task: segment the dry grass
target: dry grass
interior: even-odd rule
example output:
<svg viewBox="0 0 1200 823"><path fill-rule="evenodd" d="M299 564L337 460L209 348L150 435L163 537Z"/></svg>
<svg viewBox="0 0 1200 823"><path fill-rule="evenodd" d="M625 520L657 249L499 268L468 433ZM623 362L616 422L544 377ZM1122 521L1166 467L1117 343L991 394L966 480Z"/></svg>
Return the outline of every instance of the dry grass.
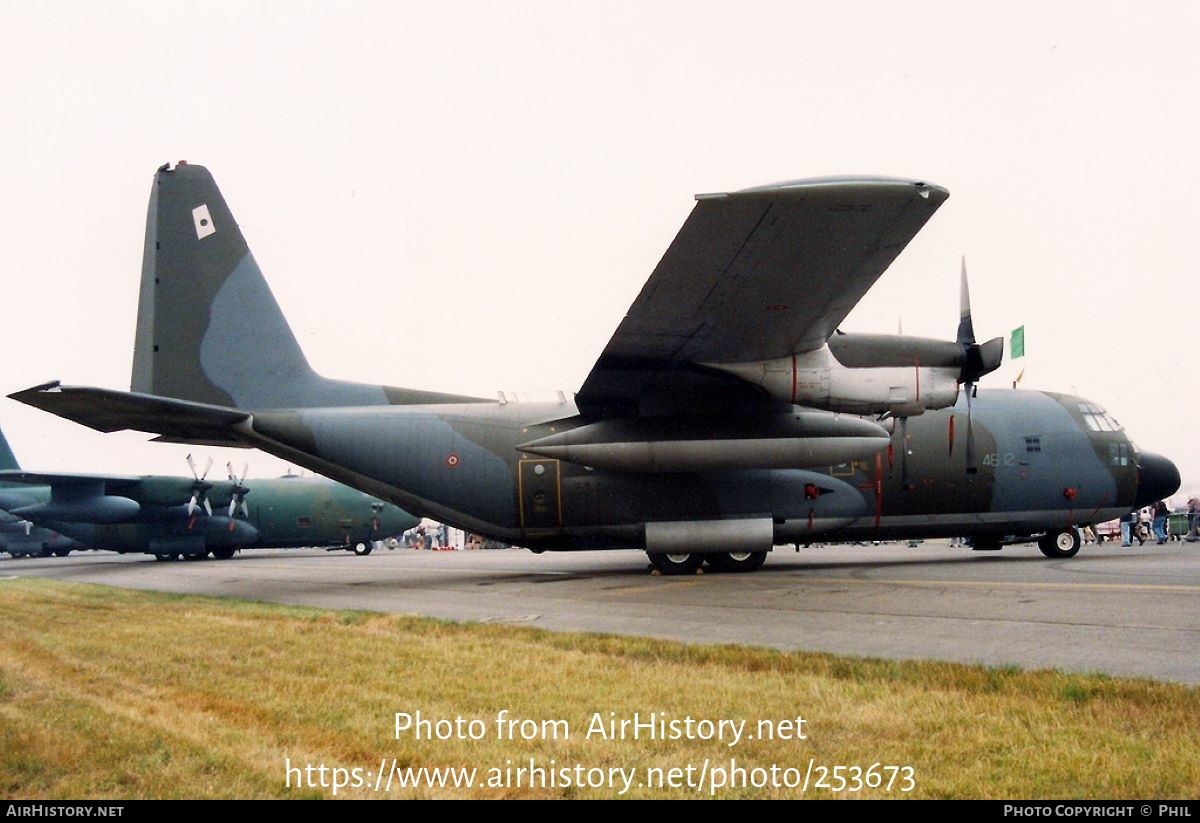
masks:
<svg viewBox="0 0 1200 823"><path fill-rule="evenodd" d="M718 797L1110 798L1127 799L1200 797L1200 690L1156 682L946 664L851 660L822 655L573 634L145 593L36 580L0 581L0 613L8 629L0 639L0 791L6 798L75 799L332 797L333 789L286 787L285 763L363 770L368 786L340 788L337 797L616 797L621 786L511 786L487 786L488 770L528 765L638 770L628 797L708 796L713 789L640 787L648 768L692 768L694 784L706 759L714 767L794 768L802 779L810 765L911 765L916 788L833 792L824 788L722 787ZM806 740L743 740L734 746L706 740L604 740L584 735L596 712L603 718L666 712L665 718L746 719L748 733L757 721L805 718ZM402 767L476 768L476 787L372 790L381 761ZM421 740L394 732L395 712L419 713L426 719L478 719L488 732L483 740ZM513 719L566 720L571 738L497 739L495 717L505 708Z"/></svg>

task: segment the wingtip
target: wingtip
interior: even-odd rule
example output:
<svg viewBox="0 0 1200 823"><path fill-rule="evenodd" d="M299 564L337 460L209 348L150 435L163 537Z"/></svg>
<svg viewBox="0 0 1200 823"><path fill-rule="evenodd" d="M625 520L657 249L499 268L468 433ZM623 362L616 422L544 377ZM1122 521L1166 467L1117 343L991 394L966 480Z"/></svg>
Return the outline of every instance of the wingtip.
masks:
<svg viewBox="0 0 1200 823"><path fill-rule="evenodd" d="M914 192L918 196L924 199L942 200L949 196L948 189L922 179L864 175L840 175L789 180L740 190L730 194L735 195L751 195L767 193L812 192L829 189L852 190L877 190L882 189Z"/></svg>
<svg viewBox="0 0 1200 823"><path fill-rule="evenodd" d="M8 395L9 399L19 400L24 397L42 393L49 391L56 391L61 389L61 382L58 380L54 380L15 392Z"/></svg>

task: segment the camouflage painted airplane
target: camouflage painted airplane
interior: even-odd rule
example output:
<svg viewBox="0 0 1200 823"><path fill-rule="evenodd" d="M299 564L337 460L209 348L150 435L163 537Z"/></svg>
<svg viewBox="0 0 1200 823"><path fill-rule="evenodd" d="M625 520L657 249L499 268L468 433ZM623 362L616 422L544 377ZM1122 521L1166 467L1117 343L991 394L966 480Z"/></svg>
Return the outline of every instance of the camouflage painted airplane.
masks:
<svg viewBox="0 0 1200 823"><path fill-rule="evenodd" d="M105 432L133 428L169 441L255 447L465 530L533 550L642 549L662 573L757 569L776 544L956 536L971 538L976 549L998 549L1010 535L1036 537L1045 556L1071 557L1079 550L1079 526L1111 519L1174 492L1180 475L1169 459L1139 451L1101 407L1077 397L1034 391L976 391L974 382L1000 365L1002 339L976 344L963 281L963 311L956 340L840 333L841 321L944 201L949 192L926 182L883 178L815 179L702 196L574 397L542 404L334 381L312 371L214 181L205 168L183 163L158 169L150 197L131 392L46 384L10 396Z"/></svg>
<svg viewBox="0 0 1200 823"><path fill-rule="evenodd" d="M193 477L29 473L20 469L4 435L0 434L0 548L15 556L65 556L75 549L101 549L124 553L148 553L161 560L232 557L237 550L249 548L342 547L361 555L369 554L375 542L415 526L420 521L397 507L325 478L291 476L253 482L253 506L246 500L251 489L229 469L228 481L210 481L193 469Z"/></svg>
<svg viewBox="0 0 1200 823"><path fill-rule="evenodd" d="M8 552L15 557L32 556L66 556L73 550L83 548L81 544L51 529L35 526L30 520L11 514L3 508L3 504L15 502L6 496L8 490L4 482L0 480L0 552ZM4 436L0 432L0 469L17 468L17 462ZM31 498L21 498L25 503L34 502Z"/></svg>

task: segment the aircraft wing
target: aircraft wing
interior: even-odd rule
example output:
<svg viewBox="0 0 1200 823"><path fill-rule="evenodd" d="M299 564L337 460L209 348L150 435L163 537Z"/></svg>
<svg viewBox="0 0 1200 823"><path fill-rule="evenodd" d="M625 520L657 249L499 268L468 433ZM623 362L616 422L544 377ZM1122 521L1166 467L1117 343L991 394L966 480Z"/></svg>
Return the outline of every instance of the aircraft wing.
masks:
<svg viewBox="0 0 1200 823"><path fill-rule="evenodd" d="M626 413L656 401L680 408L731 392L739 403L754 396L740 380L700 365L773 359L819 348L944 201L949 191L925 182L889 178L828 178L794 181L721 194L698 195L696 206L635 300L575 398L581 410L594 414Z"/></svg>
<svg viewBox="0 0 1200 823"><path fill-rule="evenodd" d="M91 485L100 482L111 488L136 485L144 478L138 476L60 473L41 473L16 469L14 470L0 470L0 481L30 485L48 486Z"/></svg>
<svg viewBox="0 0 1200 823"><path fill-rule="evenodd" d="M11 398L103 432L131 429L160 435L157 440L205 445L246 447L246 443L235 438L234 427L250 418L250 413L223 407L144 394L87 387L69 387L53 382L12 393Z"/></svg>

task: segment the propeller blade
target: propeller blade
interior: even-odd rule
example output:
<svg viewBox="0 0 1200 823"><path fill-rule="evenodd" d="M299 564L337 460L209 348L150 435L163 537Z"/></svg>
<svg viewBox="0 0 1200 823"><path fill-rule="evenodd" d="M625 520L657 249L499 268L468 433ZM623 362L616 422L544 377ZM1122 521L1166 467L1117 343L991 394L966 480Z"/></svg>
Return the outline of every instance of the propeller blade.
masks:
<svg viewBox="0 0 1200 823"><path fill-rule="evenodd" d="M957 342L966 346L974 346L975 338L971 313L968 281L964 254L961 265L960 292L960 320L957 335Z"/></svg>
<svg viewBox="0 0 1200 823"><path fill-rule="evenodd" d="M244 464L240 480L237 476L230 461L226 466L229 479L234 485L228 512L230 518L234 518L235 512L240 511L244 517L249 518L248 507L244 497L249 493L249 489L244 486L244 481L248 473L248 463ZM231 523L230 529L234 528Z"/></svg>
<svg viewBox="0 0 1200 823"><path fill-rule="evenodd" d="M201 475L197 472L196 465L193 455L189 453L186 458L186 460L194 478L198 481L204 481L212 467L213 459L211 455L208 458L204 471Z"/></svg>
<svg viewBox="0 0 1200 823"><path fill-rule="evenodd" d="M965 357L960 373L959 382L968 386L999 367L1003 359L1004 341L1001 337L994 338L982 344L976 344L971 311L968 281L964 254L962 261L960 291L960 319L956 341L964 347Z"/></svg>
<svg viewBox="0 0 1200 823"><path fill-rule="evenodd" d="M191 498L185 508L189 516L194 515L198 508L203 507L210 516L212 512L211 504L207 498L207 492L213 486L205 480L212 467L213 459L210 454L203 473L198 473L193 455L189 453L186 458L189 468L194 476L193 491Z"/></svg>
<svg viewBox="0 0 1200 823"><path fill-rule="evenodd" d="M966 454L966 472L969 474L976 474L978 470L976 459L975 441L973 432L972 413L972 406L971 402L974 391L974 386L968 383L967 387L967 431Z"/></svg>
<svg viewBox="0 0 1200 823"><path fill-rule="evenodd" d="M248 474L248 463L244 463L243 470L240 479L234 470L231 462L227 462L226 468L227 468L228 479L236 484L242 484Z"/></svg>
<svg viewBox="0 0 1200 823"><path fill-rule="evenodd" d="M908 423L908 417L899 417L900 430L901 456L901 485L904 490L913 490L916 486L911 480L909 473L908 462L909 446Z"/></svg>

